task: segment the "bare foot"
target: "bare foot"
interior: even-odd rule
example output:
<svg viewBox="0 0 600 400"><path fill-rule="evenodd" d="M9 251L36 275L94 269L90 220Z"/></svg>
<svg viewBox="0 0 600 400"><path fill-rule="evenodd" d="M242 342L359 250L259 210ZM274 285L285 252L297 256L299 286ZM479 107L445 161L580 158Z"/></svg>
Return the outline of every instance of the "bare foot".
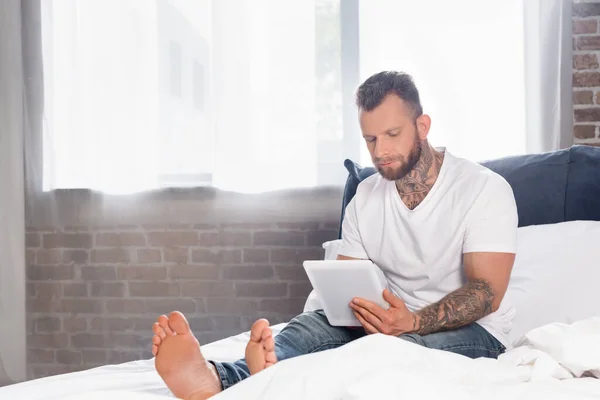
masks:
<svg viewBox="0 0 600 400"><path fill-rule="evenodd" d="M222 391L220 380L213 366L205 360L201 352L199 343L192 333L185 317L179 312L175 311L167 316L161 315L153 326L154 333L152 351L155 356L155 366L158 373L165 382L167 386L176 397L183 399L204 400Z"/></svg>
<svg viewBox="0 0 600 400"><path fill-rule="evenodd" d="M245 357L248 368L252 375L257 373L271 366L277 362L275 351L275 343L272 335L272 331L269 326L269 322L265 319L259 319L251 326L251 336L245 351Z"/></svg>

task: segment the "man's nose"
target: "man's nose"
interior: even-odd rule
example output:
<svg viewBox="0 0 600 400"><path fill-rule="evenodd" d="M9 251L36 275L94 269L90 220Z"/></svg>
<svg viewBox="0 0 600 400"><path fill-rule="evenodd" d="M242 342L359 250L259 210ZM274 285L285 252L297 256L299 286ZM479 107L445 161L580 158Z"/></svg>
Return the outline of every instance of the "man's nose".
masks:
<svg viewBox="0 0 600 400"><path fill-rule="evenodd" d="M378 138L375 145L374 153L377 159L378 158L383 158L389 154L389 143L384 139L386 138Z"/></svg>

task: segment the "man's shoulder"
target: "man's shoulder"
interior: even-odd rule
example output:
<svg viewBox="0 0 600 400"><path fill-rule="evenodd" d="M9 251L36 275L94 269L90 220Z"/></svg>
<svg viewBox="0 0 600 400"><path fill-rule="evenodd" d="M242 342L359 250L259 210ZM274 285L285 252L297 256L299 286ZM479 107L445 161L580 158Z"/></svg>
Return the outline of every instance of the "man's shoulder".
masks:
<svg viewBox="0 0 600 400"><path fill-rule="evenodd" d="M463 158L453 156L454 172L458 182L459 182L474 188L479 186L483 190L512 189L511 187L504 177L491 169L479 163Z"/></svg>
<svg viewBox="0 0 600 400"><path fill-rule="evenodd" d="M375 196L379 195L385 189L385 185L390 181L385 180L379 173L375 172L375 173L366 178L359 183L357 187L355 197L358 199L364 199Z"/></svg>

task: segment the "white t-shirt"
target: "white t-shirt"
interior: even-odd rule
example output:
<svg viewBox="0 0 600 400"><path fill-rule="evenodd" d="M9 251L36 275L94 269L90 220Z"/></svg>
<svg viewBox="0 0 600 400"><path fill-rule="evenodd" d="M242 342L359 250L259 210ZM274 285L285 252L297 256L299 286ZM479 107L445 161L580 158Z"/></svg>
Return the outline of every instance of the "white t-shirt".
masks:
<svg viewBox="0 0 600 400"><path fill-rule="evenodd" d="M359 184L355 195L347 207L342 225L342 241L338 253L349 257L372 260L383 272L395 294L404 300L409 310L416 311L439 300L449 293L462 287L466 282L462 261L463 252L501 252L516 253L518 218L516 204L511 186L498 174L476 163L457 157L446 151L437 181L425 198L414 210L410 210L402 200L393 181L388 181L376 173L366 179ZM509 345L508 335L511 328L514 310L505 297L497 311L477 321L483 327L508 349Z"/></svg>

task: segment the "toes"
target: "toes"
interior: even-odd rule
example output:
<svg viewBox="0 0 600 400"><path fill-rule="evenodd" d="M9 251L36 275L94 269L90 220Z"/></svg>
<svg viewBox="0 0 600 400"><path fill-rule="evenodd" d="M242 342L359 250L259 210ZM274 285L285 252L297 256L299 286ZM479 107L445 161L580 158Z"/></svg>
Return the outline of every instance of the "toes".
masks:
<svg viewBox="0 0 600 400"><path fill-rule="evenodd" d="M184 315L181 312L175 311L169 314L168 323L171 329L177 334L187 334L191 333L189 324Z"/></svg>
<svg viewBox="0 0 600 400"><path fill-rule="evenodd" d="M174 335L174 333L170 326L168 317L165 315L161 315L158 319L159 324L169 337Z"/></svg>
<svg viewBox="0 0 600 400"><path fill-rule="evenodd" d="M263 348L268 352L274 352L275 348L275 344L274 340L272 337L272 336L263 341Z"/></svg>
<svg viewBox="0 0 600 400"><path fill-rule="evenodd" d="M273 364L277 362L277 360L276 355L274 351L270 351L265 354L265 362L268 364Z"/></svg>
<svg viewBox="0 0 600 400"><path fill-rule="evenodd" d="M161 339L167 338L166 337L166 332L158 322L155 322L152 327L153 333Z"/></svg>
<svg viewBox="0 0 600 400"><path fill-rule="evenodd" d="M153 345L160 346L162 342L162 338L160 336L156 335L154 335L152 339L152 343Z"/></svg>
<svg viewBox="0 0 600 400"><path fill-rule="evenodd" d="M153 356L155 356L156 357L158 353L158 346L154 344L153 344L152 348L152 352Z"/></svg>
<svg viewBox="0 0 600 400"><path fill-rule="evenodd" d="M252 325L250 335L250 340L257 342L261 341L263 338L263 334L267 334L266 335L265 339L271 335L271 331L269 327L269 322L265 319L259 319Z"/></svg>

